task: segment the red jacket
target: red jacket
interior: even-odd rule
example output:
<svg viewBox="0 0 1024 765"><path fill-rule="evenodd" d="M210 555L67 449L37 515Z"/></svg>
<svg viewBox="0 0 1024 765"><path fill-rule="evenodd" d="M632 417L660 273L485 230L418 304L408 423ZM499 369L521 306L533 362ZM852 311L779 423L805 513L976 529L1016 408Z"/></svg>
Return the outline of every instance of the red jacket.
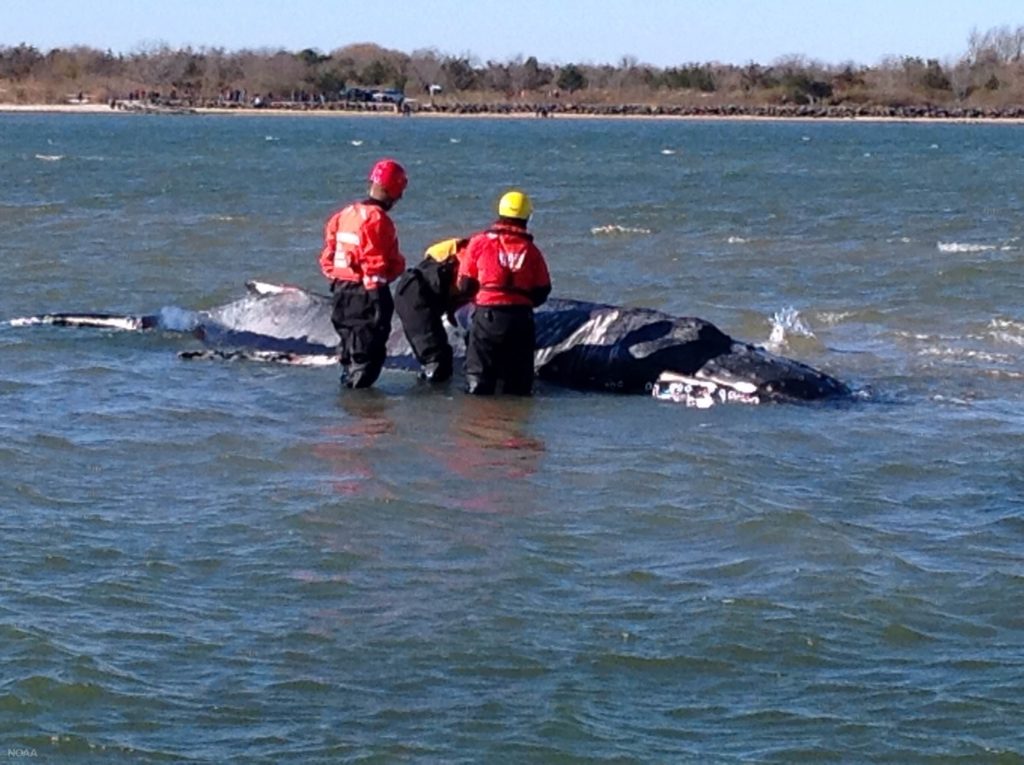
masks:
<svg viewBox="0 0 1024 765"><path fill-rule="evenodd" d="M460 264L458 279L462 288L472 291L478 285L473 301L479 306L520 305L534 307L542 304L550 293L551 281L544 256L533 242L533 238L525 228L498 221L490 230L472 236Z"/></svg>
<svg viewBox="0 0 1024 765"><path fill-rule="evenodd" d="M324 226L324 243L319 260L321 270L329 280L362 282L367 289L373 289L394 279L405 270L405 260L400 251L396 230L393 223L381 205L373 200L367 200L349 205L332 215Z"/></svg>

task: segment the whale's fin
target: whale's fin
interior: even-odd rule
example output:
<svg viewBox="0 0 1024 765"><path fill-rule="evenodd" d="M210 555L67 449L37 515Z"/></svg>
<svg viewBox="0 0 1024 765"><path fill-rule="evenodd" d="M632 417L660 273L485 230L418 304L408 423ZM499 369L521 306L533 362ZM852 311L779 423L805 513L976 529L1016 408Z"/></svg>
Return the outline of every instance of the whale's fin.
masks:
<svg viewBox="0 0 1024 765"><path fill-rule="evenodd" d="M99 313L53 313L10 319L9 324L16 327L39 325L45 325L110 329L125 331L138 331L156 328L159 324L159 318L154 315L130 315Z"/></svg>

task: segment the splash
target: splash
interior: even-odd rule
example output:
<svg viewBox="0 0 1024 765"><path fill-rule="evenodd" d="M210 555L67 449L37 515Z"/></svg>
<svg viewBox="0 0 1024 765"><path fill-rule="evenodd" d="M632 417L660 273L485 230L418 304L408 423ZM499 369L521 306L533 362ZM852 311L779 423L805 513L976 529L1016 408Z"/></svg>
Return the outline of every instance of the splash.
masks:
<svg viewBox="0 0 1024 765"><path fill-rule="evenodd" d="M771 319L772 327L768 342L769 346L780 347L785 344L788 335L814 338L814 334L794 307L790 306L775 313Z"/></svg>
<svg viewBox="0 0 1024 765"><path fill-rule="evenodd" d="M186 332L190 332L196 328L200 323L198 314L194 311L188 310L173 306L169 306L160 309L158 313L158 323L161 328L169 331Z"/></svg>

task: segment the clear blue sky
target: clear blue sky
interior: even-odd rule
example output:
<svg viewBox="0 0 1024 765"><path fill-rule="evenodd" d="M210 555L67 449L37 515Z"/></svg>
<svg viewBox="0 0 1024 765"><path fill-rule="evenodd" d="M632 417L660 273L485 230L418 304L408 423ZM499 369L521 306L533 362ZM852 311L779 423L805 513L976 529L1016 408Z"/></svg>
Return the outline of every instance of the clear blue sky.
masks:
<svg viewBox="0 0 1024 765"><path fill-rule="evenodd" d="M499 62L534 55L543 63L618 64L625 55L661 67L694 62L769 63L794 53L829 64L878 64L886 55L910 55L949 61L964 55L971 30L1024 26L1024 0L509 0L499 3L482 0L396 0L374 3L333 0L0 0L0 45L31 44L43 50L80 44L124 54L165 43L174 48L191 47L317 49L325 53L355 42L370 42L408 53L429 47L443 53Z"/></svg>

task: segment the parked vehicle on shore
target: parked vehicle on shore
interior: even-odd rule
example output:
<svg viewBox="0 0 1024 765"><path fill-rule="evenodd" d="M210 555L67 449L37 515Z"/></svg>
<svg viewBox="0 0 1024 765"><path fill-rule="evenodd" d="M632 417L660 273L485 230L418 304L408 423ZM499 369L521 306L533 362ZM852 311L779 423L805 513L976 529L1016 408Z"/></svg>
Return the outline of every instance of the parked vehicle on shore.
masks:
<svg viewBox="0 0 1024 765"><path fill-rule="evenodd" d="M406 98L402 91L395 89L387 89L385 90L377 90L372 93L372 100L378 102L400 103Z"/></svg>

